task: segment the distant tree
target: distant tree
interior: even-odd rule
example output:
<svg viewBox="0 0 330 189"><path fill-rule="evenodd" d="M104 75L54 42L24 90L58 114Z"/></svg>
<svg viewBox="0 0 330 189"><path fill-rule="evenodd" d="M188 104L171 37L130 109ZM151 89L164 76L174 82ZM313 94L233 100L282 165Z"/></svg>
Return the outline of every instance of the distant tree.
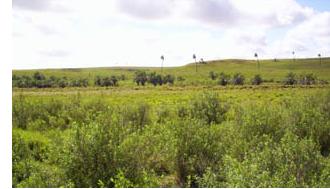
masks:
<svg viewBox="0 0 330 189"><path fill-rule="evenodd" d="M300 77L300 81L299 79L300 84L305 85L311 85L316 84L317 78L314 74L310 73L311 74L301 75Z"/></svg>
<svg viewBox="0 0 330 189"><path fill-rule="evenodd" d="M169 74L167 75L163 78L163 83L165 84L169 83L170 84L174 84L175 77L172 75Z"/></svg>
<svg viewBox="0 0 330 189"><path fill-rule="evenodd" d="M155 87L158 83L158 79L160 78L157 78L157 76L156 72L151 72L153 73L149 73L148 78L148 82L154 85Z"/></svg>
<svg viewBox="0 0 330 189"><path fill-rule="evenodd" d="M37 80L45 80L46 78L43 74L39 72L35 72L33 76L34 79Z"/></svg>
<svg viewBox="0 0 330 189"><path fill-rule="evenodd" d="M292 51L293 58L293 62L295 62L295 51Z"/></svg>
<svg viewBox="0 0 330 189"><path fill-rule="evenodd" d="M193 54L193 58L195 61L195 65L196 71L197 73L197 65L196 56L197 55Z"/></svg>
<svg viewBox="0 0 330 189"><path fill-rule="evenodd" d="M222 72L222 73L219 74L219 82L218 80L219 85L226 86L228 83L229 85L230 79L230 75L228 75Z"/></svg>
<svg viewBox="0 0 330 189"><path fill-rule="evenodd" d="M285 78L284 83L286 85L293 85L297 84L296 74L295 74L291 72L290 73L289 72Z"/></svg>
<svg viewBox="0 0 330 189"><path fill-rule="evenodd" d="M163 72L163 66L164 60L164 56L162 54L161 59L162 60L161 67L161 72Z"/></svg>
<svg viewBox="0 0 330 189"><path fill-rule="evenodd" d="M253 77L251 81L252 85L260 85L263 81L260 75L258 74L254 76L254 79Z"/></svg>
<svg viewBox="0 0 330 189"><path fill-rule="evenodd" d="M94 84L98 86L101 86L102 84L102 80L100 76L96 76Z"/></svg>
<svg viewBox="0 0 330 189"><path fill-rule="evenodd" d="M147 81L148 80L147 75L145 71L137 71L136 73L135 71L135 76L134 81L135 81L137 85L140 85L140 83L143 87Z"/></svg>
<svg viewBox="0 0 330 189"><path fill-rule="evenodd" d="M111 82L112 82L112 86L118 86L118 80L116 76L112 75L110 78Z"/></svg>
<svg viewBox="0 0 330 189"><path fill-rule="evenodd" d="M206 63L202 57L200 60L201 65L202 64L206 64Z"/></svg>
<svg viewBox="0 0 330 189"><path fill-rule="evenodd" d="M235 85L243 85L244 83L245 78L244 75L240 74L242 73L237 73L233 76L232 83Z"/></svg>
<svg viewBox="0 0 330 189"><path fill-rule="evenodd" d="M320 64L321 65L322 61L321 63L322 59L321 61L322 58L320 52L318 55Z"/></svg>
<svg viewBox="0 0 330 189"><path fill-rule="evenodd" d="M257 60L257 65L258 69L260 69L260 65L258 57L258 54L256 53L255 52L254 56Z"/></svg>

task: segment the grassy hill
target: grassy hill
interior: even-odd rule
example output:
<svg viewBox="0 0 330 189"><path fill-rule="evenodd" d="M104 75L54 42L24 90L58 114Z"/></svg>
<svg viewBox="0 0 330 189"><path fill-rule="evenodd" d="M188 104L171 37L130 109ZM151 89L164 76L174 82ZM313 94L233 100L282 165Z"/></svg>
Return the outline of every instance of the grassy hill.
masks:
<svg viewBox="0 0 330 189"><path fill-rule="evenodd" d="M190 63L184 66L176 67L165 67L162 74L171 74L185 78L185 81L180 82L176 82L176 85L193 85L197 84L208 85L212 85L217 82L209 79L209 72L213 71L217 73L223 72L227 74L233 74L238 72L242 73L248 81L256 74L260 74L264 80L273 80L274 82L278 82L282 81L286 74L290 72L294 72L298 75L302 74L311 73L315 74L320 79L330 81L330 58L322 58L322 64L320 64L319 59L297 59L294 61L291 59L280 59L275 62L272 60L260 60L260 69L257 68L257 62L254 60L243 60L235 59L221 60L207 61L206 64L198 64L198 72L196 73L194 63ZM154 71L160 73L161 69L158 67L101 67L97 68L77 68L55 69L29 70L13 70L13 74L18 75L31 75L38 70L47 76L55 76L73 78L88 78L92 84L95 76L121 75L125 75L127 79L126 81L121 81L119 86L131 86L135 84L132 81L134 72L138 70L144 70L148 72Z"/></svg>

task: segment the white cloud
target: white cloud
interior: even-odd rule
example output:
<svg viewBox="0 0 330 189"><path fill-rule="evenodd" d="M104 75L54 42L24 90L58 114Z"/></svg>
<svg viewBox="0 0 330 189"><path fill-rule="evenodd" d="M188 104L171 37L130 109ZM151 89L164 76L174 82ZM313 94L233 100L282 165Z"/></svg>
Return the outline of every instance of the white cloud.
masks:
<svg viewBox="0 0 330 189"><path fill-rule="evenodd" d="M22 0L14 0L13 5L14 68L60 67L113 66L125 65L130 66L158 66L160 62L160 55L165 54L165 66L172 66L183 65L192 61L191 57L193 53L206 60L218 58L253 58L254 52L258 52L261 58L288 57L291 51L295 50L298 56L312 56L316 53L329 54L329 27L329 12L319 12L308 7L304 7L293 0L272 1L256 0L120 0L113 1L99 0L97 2L72 0L68 1L58 0L34 0L28 5ZM56 11L60 7L68 11ZM277 29L284 32L276 33Z"/></svg>
<svg viewBox="0 0 330 189"><path fill-rule="evenodd" d="M276 51L283 56L287 53L293 50L298 51L296 56L304 57L315 56L319 53L329 56L330 54L330 13L325 11L324 13L320 13L313 16L307 20L289 30L286 34L283 39L274 44L274 49L270 50Z"/></svg>
<svg viewBox="0 0 330 189"><path fill-rule="evenodd" d="M33 11L53 11L58 12L56 11L63 12L70 10L61 3L63 3L62 0L12 0L12 5L14 9L26 10Z"/></svg>

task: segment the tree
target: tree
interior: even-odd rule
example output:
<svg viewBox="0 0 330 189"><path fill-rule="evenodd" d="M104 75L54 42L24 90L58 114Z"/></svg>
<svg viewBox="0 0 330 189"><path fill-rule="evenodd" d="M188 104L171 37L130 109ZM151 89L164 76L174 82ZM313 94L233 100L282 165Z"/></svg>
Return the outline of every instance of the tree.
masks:
<svg viewBox="0 0 330 189"><path fill-rule="evenodd" d="M233 76L232 83L235 85L243 85L244 83L245 78L241 73L237 73Z"/></svg>
<svg viewBox="0 0 330 189"><path fill-rule="evenodd" d="M135 76L134 80L137 84L138 85L142 84L140 85L144 86L146 81L147 81L147 75L145 71L137 71L136 73L135 71Z"/></svg>
<svg viewBox="0 0 330 189"><path fill-rule="evenodd" d="M293 62L295 62L295 51L292 51L293 58Z"/></svg>
<svg viewBox="0 0 330 189"><path fill-rule="evenodd" d="M163 68L164 56L162 54L161 58L162 62L161 67L161 72L163 72Z"/></svg>
<svg viewBox="0 0 330 189"><path fill-rule="evenodd" d="M167 75L163 78L163 83L165 84L170 83L168 84L173 84L175 79L176 78L172 75L169 74Z"/></svg>
<svg viewBox="0 0 330 189"><path fill-rule="evenodd" d="M195 61L196 71L197 73L197 65L196 56L197 55L193 54L193 58Z"/></svg>
<svg viewBox="0 0 330 189"><path fill-rule="evenodd" d="M218 84L223 86L227 86L225 85L229 84L231 76L222 72L222 73L219 74L219 79Z"/></svg>
<svg viewBox="0 0 330 189"><path fill-rule="evenodd" d="M293 85L297 84L296 74L295 74L291 72L290 73L289 72L285 78L284 83L286 85Z"/></svg>
<svg viewBox="0 0 330 189"><path fill-rule="evenodd" d="M258 69L260 69L260 65L258 57L258 54L256 53L255 52L254 56L257 60L257 65Z"/></svg>
<svg viewBox="0 0 330 189"><path fill-rule="evenodd" d="M258 74L254 76L254 79L253 77L251 81L252 85L259 85L263 82L262 77Z"/></svg>
<svg viewBox="0 0 330 189"><path fill-rule="evenodd" d="M321 61L321 54L319 53L318 55L320 64L320 66L322 62Z"/></svg>
<svg viewBox="0 0 330 189"><path fill-rule="evenodd" d="M43 74L39 72L35 72L33 76L34 79L37 80L45 80L46 79L44 75Z"/></svg>

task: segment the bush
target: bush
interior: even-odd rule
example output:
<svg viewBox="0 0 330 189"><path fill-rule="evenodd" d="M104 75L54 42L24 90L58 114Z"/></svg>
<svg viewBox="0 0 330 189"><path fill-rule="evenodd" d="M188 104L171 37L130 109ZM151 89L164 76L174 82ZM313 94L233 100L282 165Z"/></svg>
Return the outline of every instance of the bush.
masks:
<svg viewBox="0 0 330 189"><path fill-rule="evenodd" d="M88 85L88 80L86 79L79 79L75 80L71 80L70 85L72 87L87 87Z"/></svg>
<svg viewBox="0 0 330 189"><path fill-rule="evenodd" d="M147 75L145 71L137 71L136 73L135 71L134 83L135 81L137 85L141 85L144 86L147 81L148 80Z"/></svg>
<svg viewBox="0 0 330 189"><path fill-rule="evenodd" d="M118 81L117 77L112 75L113 76L107 77L103 77L97 76L95 79L94 85L95 84L97 86L105 87L112 86L118 86Z"/></svg>
<svg viewBox="0 0 330 189"><path fill-rule="evenodd" d="M49 78L45 77L42 73L38 72L35 72L32 79L30 76L26 76L24 75L21 77L14 75L12 79L13 79L13 87L24 88L34 88L32 87L39 88L43 88L60 87L62 88L70 86L71 87L87 87L89 84L88 79L85 78L68 80L69 79L65 77L59 78L55 76L50 76Z"/></svg>
<svg viewBox="0 0 330 189"><path fill-rule="evenodd" d="M174 84L175 78L173 75L167 74L164 78L163 76L164 80L163 78L163 83L165 84L169 83L170 84Z"/></svg>
<svg viewBox="0 0 330 189"><path fill-rule="evenodd" d="M211 71L210 73L209 71L209 77L213 80L215 80L217 78L217 74L215 72Z"/></svg>
<svg viewBox="0 0 330 189"><path fill-rule="evenodd" d="M135 131L137 130L141 130L143 129L145 125L149 124L151 120L150 115L150 105L144 102L139 102L134 105L128 105L121 107L120 112L122 116L122 120L123 124L121 125L127 126L131 125Z"/></svg>
<svg viewBox="0 0 330 189"><path fill-rule="evenodd" d="M232 81L233 84L236 85L243 85L244 83L245 78L241 73L237 73L235 74L234 75Z"/></svg>
<svg viewBox="0 0 330 189"><path fill-rule="evenodd" d="M216 124L220 123L225 120L225 115L228 110L228 106L227 103L223 102L220 101L217 94L215 93L202 93L202 94L196 97L190 102L191 106L190 110L191 112L191 116L192 118L196 118L204 121L208 124L216 123L214 124Z"/></svg>
<svg viewBox="0 0 330 189"><path fill-rule="evenodd" d="M73 129L69 137L65 147L65 161L63 166L66 168L66 174L72 181L75 187L98 187L99 180L103 181L106 187L112 187L114 186L110 179L116 175L115 148L117 141L113 140L116 138L116 132L111 132L114 125L106 124L101 125L97 123L93 123L89 124L76 124L72 126Z"/></svg>
<svg viewBox="0 0 330 189"><path fill-rule="evenodd" d="M314 74L307 74L305 75L301 75L300 78L300 84L305 85L312 85L316 84L317 78Z"/></svg>
<svg viewBox="0 0 330 189"><path fill-rule="evenodd" d="M254 76L254 77L251 81L252 85L260 85L263 81L260 75L258 74Z"/></svg>
<svg viewBox="0 0 330 189"><path fill-rule="evenodd" d="M185 79L185 78L181 76L179 76L178 75L177 80L181 82L186 80Z"/></svg>
<svg viewBox="0 0 330 189"><path fill-rule="evenodd" d="M119 78L119 79L123 81L126 80L126 76L123 74L121 74Z"/></svg>
<svg viewBox="0 0 330 189"><path fill-rule="evenodd" d="M37 80L45 80L46 78L43 74L39 72L35 72L33 76L34 79Z"/></svg>
<svg viewBox="0 0 330 189"><path fill-rule="evenodd" d="M297 74L295 74L291 72L287 74L283 82L285 85L293 85L297 84L296 75Z"/></svg>
<svg viewBox="0 0 330 189"><path fill-rule="evenodd" d="M221 74L220 72L219 78L219 82L218 80L219 85L226 86L228 83L229 85L230 79L230 75L228 75L222 72Z"/></svg>

